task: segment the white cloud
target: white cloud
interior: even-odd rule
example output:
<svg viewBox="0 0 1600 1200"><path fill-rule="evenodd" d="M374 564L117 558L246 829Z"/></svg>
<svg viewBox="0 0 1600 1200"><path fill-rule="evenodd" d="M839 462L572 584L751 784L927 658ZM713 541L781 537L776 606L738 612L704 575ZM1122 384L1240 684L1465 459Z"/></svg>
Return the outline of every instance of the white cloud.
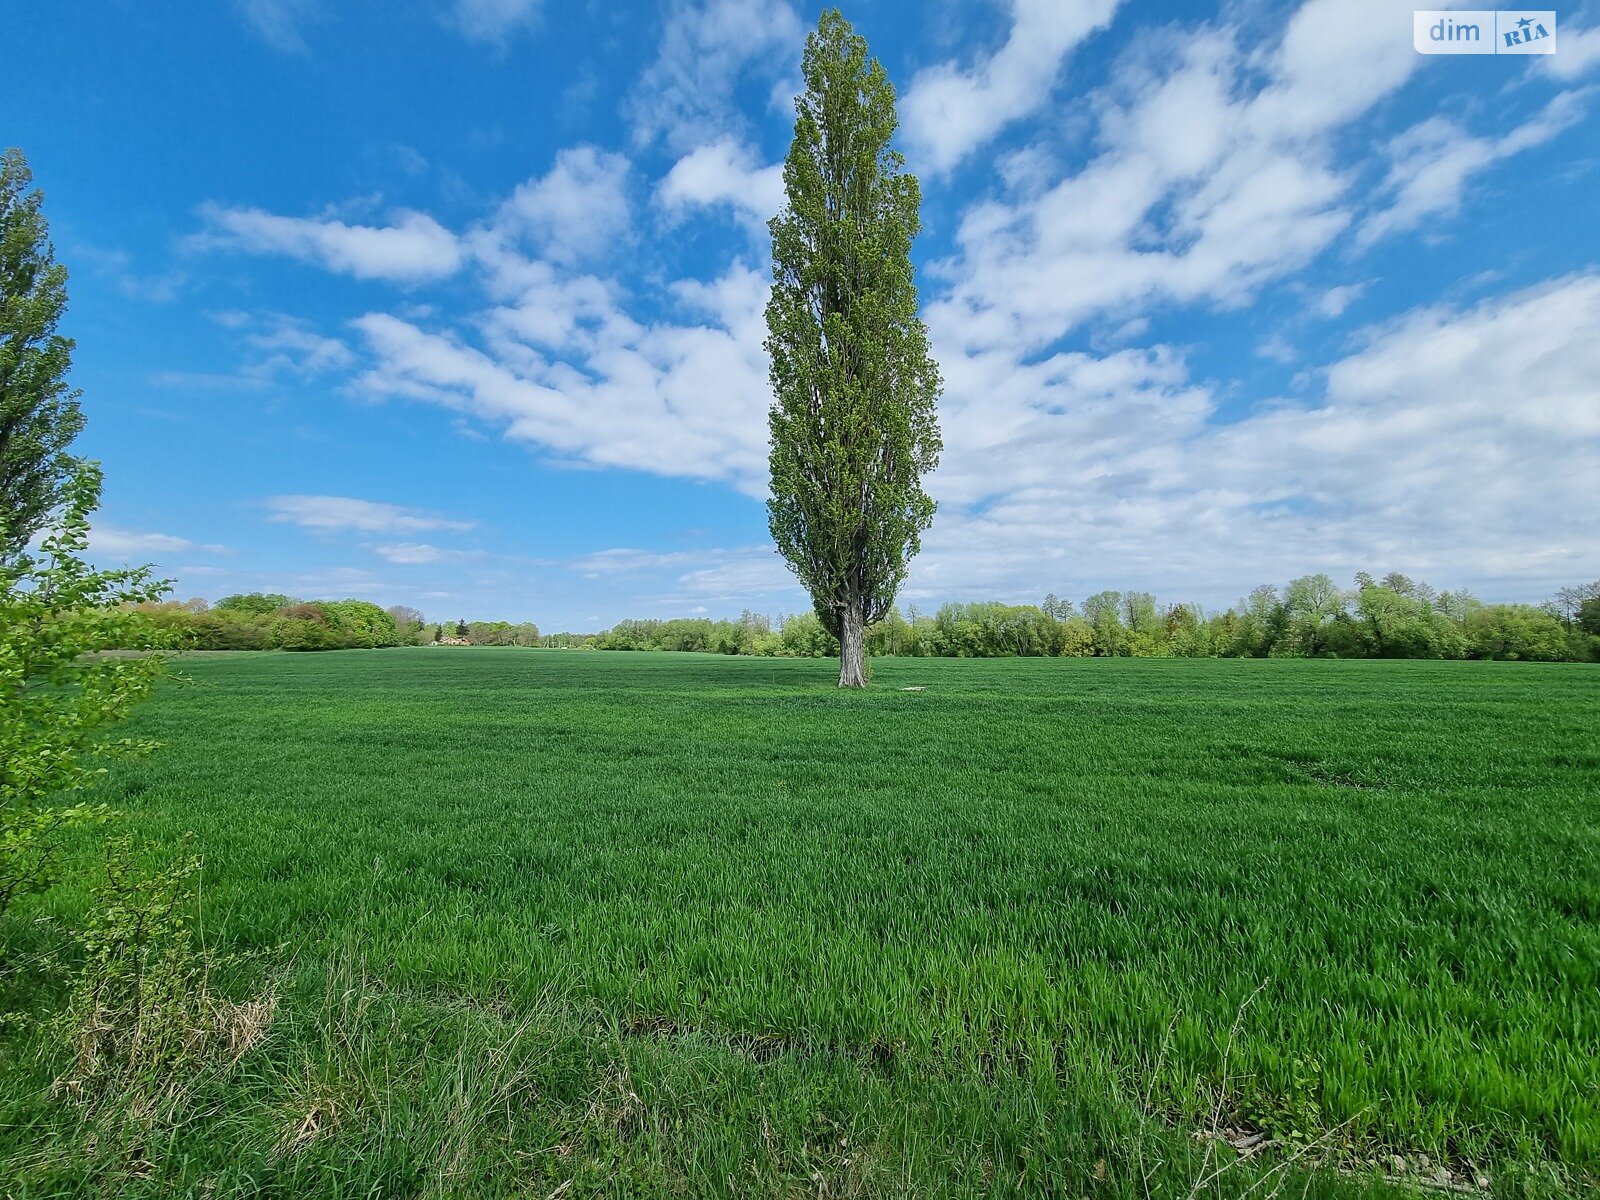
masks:
<svg viewBox="0 0 1600 1200"><path fill-rule="evenodd" d="M595 552L567 563L567 568L590 580L669 574L663 589L640 598L646 608L682 612L689 601L701 599L742 607L762 599L776 598L788 604L800 601L803 595L795 579L770 543L733 547L659 552L630 548L616 548Z"/></svg>
<svg viewBox="0 0 1600 1200"><path fill-rule="evenodd" d="M786 77L799 57L802 40L801 24L788 0L675 0L666 22L658 55L641 77L627 104L635 144L642 147L662 139L671 150L681 153L728 134L741 132L745 124L734 101L737 89L752 77L775 79Z"/></svg>
<svg viewBox="0 0 1600 1200"><path fill-rule="evenodd" d="M1335 319L1341 316L1366 291L1367 283L1337 286L1327 289L1315 302L1315 310L1326 318Z"/></svg>
<svg viewBox="0 0 1600 1200"><path fill-rule="evenodd" d="M1271 80L1251 107L1251 122L1257 132L1276 137L1314 138L1325 130L1344 124L1368 111L1378 100L1393 93L1418 69L1421 58L1415 52L1407 29L1396 20L1408 14L1392 0L1305 0L1289 19L1283 37L1270 60Z"/></svg>
<svg viewBox="0 0 1600 1200"><path fill-rule="evenodd" d="M455 0L452 17L454 23L468 39L503 45L511 34L534 23L540 11L540 0Z"/></svg>
<svg viewBox="0 0 1600 1200"><path fill-rule="evenodd" d="M1325 393L1315 405L1271 404L1238 421L1218 422L1218 396L1191 381L1183 360L1170 350L1122 351L1104 358L1066 354L1020 368L997 351L952 363L944 422L947 460L933 480L942 511L913 570L908 596L1073 594L1110 585L1159 588L1176 597L1227 603L1242 580L1279 581L1310 570L1402 569L1499 594L1540 595L1567 577L1584 576L1600 553L1600 535L1590 518L1600 465L1600 407L1593 403L1593 380L1600 372L1600 343L1586 333L1600 321L1600 275L1572 276L1463 310L1428 307L1370 332L1365 346L1327 369Z"/></svg>
<svg viewBox="0 0 1600 1200"><path fill-rule="evenodd" d="M936 172L948 170L1010 123L1030 113L1049 99L1065 58L1082 40L1109 24L1120 0L1012 0L1012 26L1006 43L989 58L965 70L950 62L922 70L915 76L900 105L904 129L915 161L924 161Z"/></svg>
<svg viewBox="0 0 1600 1200"><path fill-rule="evenodd" d="M526 233L548 260L568 265L613 245L629 231L630 211L626 188L630 168L627 158L586 145L562 149L548 174L522 183L500 209L497 226Z"/></svg>
<svg viewBox="0 0 1600 1200"><path fill-rule="evenodd" d="M737 605L742 606L770 597L780 597L796 603L804 595L795 577L772 545L745 548L730 552L721 561L680 575L676 582L676 596L699 596L726 606Z"/></svg>
<svg viewBox="0 0 1600 1200"><path fill-rule="evenodd" d="M1555 54L1539 57L1538 62L1543 70L1561 79L1576 79L1600 64L1600 25L1586 28L1575 26L1564 20L1557 30L1558 49Z"/></svg>
<svg viewBox="0 0 1600 1200"><path fill-rule="evenodd" d="M753 151L732 138L724 138L714 143L699 147L678 160L658 186L656 193L658 202L672 214L694 206L713 207L726 205L731 208L756 230L764 231L766 222L778 213L785 201L782 163L762 167Z"/></svg>
<svg viewBox="0 0 1600 1200"><path fill-rule="evenodd" d="M569 569L590 576L636 573L672 567L701 560L702 552L691 551L655 552L631 548L612 548L591 553L568 563Z"/></svg>
<svg viewBox="0 0 1600 1200"><path fill-rule="evenodd" d="M1430 217L1451 215L1460 208L1469 179L1501 159L1547 142L1582 118L1586 93L1573 91L1559 94L1534 118L1499 138L1471 136L1446 117L1430 117L1394 139L1387 147L1391 165L1383 190L1393 199L1389 206L1370 216L1357 233L1357 244L1366 247L1388 235L1416 229Z"/></svg>
<svg viewBox="0 0 1600 1200"><path fill-rule="evenodd" d="M1419 56L1399 38L1403 55L1391 47L1389 0L1309 0L1292 16L1279 43L1253 54L1241 45L1242 34L1231 26L1145 33L1133 44L1111 85L1092 98L1098 115L1097 152L1080 170L1044 191L970 207L961 222L958 256L936 267L951 292L929 308L930 324L948 347L1010 346L1021 351L1046 345L1093 315L1127 315L1160 303L1238 305L1265 283L1304 266L1351 223L1351 179L1334 166L1332 133L1404 83Z"/></svg>
<svg viewBox="0 0 1600 1200"><path fill-rule="evenodd" d="M138 532L97 525L91 529L89 548L92 553L105 555L126 560L145 555L161 555L198 552L218 554L227 553L226 546L214 544L199 545L188 539L157 532Z"/></svg>
<svg viewBox="0 0 1600 1200"><path fill-rule="evenodd" d="M436 530L471 530L475 523L445 518L421 509L346 497L307 495L280 495L267 500L271 521L294 524L321 532L354 531L373 533L406 533Z"/></svg>
<svg viewBox="0 0 1600 1200"><path fill-rule="evenodd" d="M276 49L290 53L305 53L308 48L299 27L300 21L312 12L311 0L235 0L238 10L261 37Z"/></svg>
<svg viewBox="0 0 1600 1200"><path fill-rule="evenodd" d="M1299 360L1299 353L1292 343L1280 334L1272 334L1258 343L1255 351L1258 356L1283 365L1291 365Z"/></svg>
<svg viewBox="0 0 1600 1200"><path fill-rule="evenodd" d="M245 342L256 354L246 368L247 374L259 378L269 378L284 372L307 377L346 367L353 361L353 354L344 342L317 333L304 322L283 314L267 314L259 318L247 318L248 323L256 327L245 335Z"/></svg>
<svg viewBox="0 0 1600 1200"><path fill-rule="evenodd" d="M617 308L607 288L595 281L563 281L539 264L517 264L501 254L496 278L503 287L527 280L528 290L490 314L485 323L486 351L452 334L432 333L387 314L369 314L356 322L377 362L358 382L364 390L438 403L503 427L508 438L536 444L593 466L641 469L668 476L729 480L755 496L765 489L765 423L769 397L763 348L766 281L739 262L713 283L683 282L672 290L679 304L711 319L704 324L638 324ZM561 342L565 359L552 360L540 349Z"/></svg>
<svg viewBox="0 0 1600 1200"><path fill-rule="evenodd" d="M1383 154L1384 104L1424 62L1394 33L1390 0L1306 0L1273 35L1260 6L1229 6L1213 25L1140 31L1084 106L1089 124L1006 155L984 197L964 208L954 251L922 281L944 377L945 462L931 483L942 508L912 575L908 599L1071 594L1110 585L1151 587L1215 602L1242 583L1311 571L1402 568L1503 593L1586 571L1600 547L1584 524L1599 466L1592 389L1600 277L1579 275L1469 309L1429 308L1367 333L1364 346L1294 386L1316 403L1271 400L1249 410L1233 381L1196 379L1180 348L1129 345L1163 328L1162 306L1242 306L1343 239L1357 246L1455 208L1479 170L1554 135L1577 117L1576 92L1509 133L1478 137L1452 121L1421 122ZM726 482L759 499L766 491L765 273L737 260L712 280L590 274L584 258L631 236L628 160L591 146L573 147L452 245L484 290L475 312L402 308L357 319L361 391L447 407L465 431L494 430L570 463ZM752 228L781 204L780 169L763 165L733 110L780 55L768 25L798 22L785 4L674 4L659 58L629 104L640 144L665 144L677 158L653 193L668 220L696 206L725 207ZM928 160L952 164L1045 101L1070 47L1060 31L1112 4L1069 9L1020 4L1005 48L971 66L926 72L927 96L969 94L975 106L923 137ZM793 581L769 546L710 551L608 549L562 565L618 587L659 576L663 608L795 593ZM419 511L326 497L291 497L310 506L274 519L398 535L371 548L392 563L444 563L472 555L410 538L419 529L465 527ZM1304 331L1311 315L1341 318L1369 285L1296 281L1288 321L1251 322L1244 344L1286 362L1297 348L1266 330ZM339 268L318 230L352 227L255 214L293 226L217 232ZM317 333L298 325L265 353L318 361ZM1026 37L1025 21L1053 23L1048 36ZM343 363L351 348L334 341L324 361ZM1384 184L1368 189L1374 147Z"/></svg>
<svg viewBox="0 0 1600 1200"><path fill-rule="evenodd" d="M389 562L400 565L412 565L470 561L484 557L483 552L442 548L426 543L405 542L374 545L373 551Z"/></svg>
<svg viewBox="0 0 1600 1200"><path fill-rule="evenodd" d="M209 204L201 210L209 230L190 239L199 248L231 248L259 254L280 254L363 279L376 279L407 283L440 278L455 273L463 258L456 237L427 214L405 211L396 214L395 224L379 227L347 224L339 220L285 217L254 208L229 208Z"/></svg>

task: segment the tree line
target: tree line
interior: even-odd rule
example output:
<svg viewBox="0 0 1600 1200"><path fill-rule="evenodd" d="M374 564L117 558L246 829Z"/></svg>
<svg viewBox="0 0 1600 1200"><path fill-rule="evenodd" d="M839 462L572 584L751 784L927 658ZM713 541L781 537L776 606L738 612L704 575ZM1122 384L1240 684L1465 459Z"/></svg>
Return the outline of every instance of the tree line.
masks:
<svg viewBox="0 0 1600 1200"><path fill-rule="evenodd" d="M864 632L865 651L873 657L1309 657L1600 661L1600 581L1564 589L1543 605L1484 603L1465 590L1441 592L1399 573L1376 580L1364 572L1343 589L1326 574L1303 576L1280 588L1264 584L1224 611L1209 613L1192 603L1162 604L1149 592L1101 590L1077 604L1049 594L1039 605L974 602L945 604L930 614L896 607ZM839 639L811 612L773 618L747 609L737 618L628 619L597 633L542 633L534 622L476 621L430 622L408 605L384 609L364 600L304 601L280 594L252 593L206 600L147 602L137 606L178 646L199 649L306 651L438 644L636 651L649 650L788 657L837 657Z"/></svg>
<svg viewBox="0 0 1600 1200"><path fill-rule="evenodd" d="M497 646L533 646L541 644L538 627L531 622L465 621L428 623L421 611L403 604L386 609L359 599L305 601L282 594L259 592L226 596L211 604L202 598L141 603L135 607L166 635L165 644L187 649L224 650L281 650L304 651L398 647L440 643Z"/></svg>
<svg viewBox="0 0 1600 1200"><path fill-rule="evenodd" d="M1362 572L1350 588L1341 588L1326 574L1303 576L1280 588L1265 584L1225 611L1208 614L1193 603L1160 604L1151 592L1101 591L1077 604L1050 594L1039 606L984 602L946 604L929 615L896 607L866 632L866 649L874 656L953 657L1311 657L1600 661L1600 581L1563 590L1543 606L1483 603L1465 590L1441 592L1398 573L1377 580ZM543 637L540 644L619 650L665 650L803 657L834 657L840 652L837 640L811 612L775 620L747 611L737 620L628 620L596 635L562 634Z"/></svg>

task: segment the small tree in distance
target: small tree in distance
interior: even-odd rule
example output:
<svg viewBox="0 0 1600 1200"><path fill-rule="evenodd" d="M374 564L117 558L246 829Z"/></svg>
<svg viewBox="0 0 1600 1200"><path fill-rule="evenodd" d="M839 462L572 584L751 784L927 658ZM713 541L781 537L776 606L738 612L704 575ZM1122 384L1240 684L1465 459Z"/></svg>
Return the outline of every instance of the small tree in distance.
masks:
<svg viewBox="0 0 1600 1200"><path fill-rule="evenodd" d="M897 126L894 91L882 67L838 10L828 10L807 40L802 68L807 89L797 100L794 139L784 166L786 208L770 222L775 278L766 312L772 388L769 523L777 548L810 592L818 618L840 642L840 687L866 686L865 629L886 615L936 508L920 479L936 466L941 447L936 408L942 384L919 313L909 250L919 229L920 187L889 142Z"/></svg>

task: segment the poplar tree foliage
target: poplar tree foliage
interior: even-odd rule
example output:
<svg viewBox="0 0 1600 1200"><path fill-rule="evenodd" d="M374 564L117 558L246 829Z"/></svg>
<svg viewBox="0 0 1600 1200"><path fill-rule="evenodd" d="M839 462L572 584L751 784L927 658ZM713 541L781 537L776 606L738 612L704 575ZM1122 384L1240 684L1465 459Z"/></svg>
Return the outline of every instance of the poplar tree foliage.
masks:
<svg viewBox="0 0 1600 1200"><path fill-rule="evenodd" d="M941 447L936 408L942 385L919 314L909 249L919 229L920 188L890 143L897 126L894 89L866 43L837 10L829 10L807 40L803 64L806 91L797 100L793 142L784 166L786 208L770 222L775 279L766 311L772 385L769 524L778 549L810 592L818 619L841 643L840 687L865 687L864 630L885 616L936 509L920 478L936 466Z"/></svg>
<svg viewBox="0 0 1600 1200"><path fill-rule="evenodd" d="M82 465L67 450L84 425L76 391L66 384L74 343L56 331L66 304L66 269L55 261L39 190L28 191L33 178L21 150L10 149L0 159L0 561L15 559L67 498L70 484Z"/></svg>

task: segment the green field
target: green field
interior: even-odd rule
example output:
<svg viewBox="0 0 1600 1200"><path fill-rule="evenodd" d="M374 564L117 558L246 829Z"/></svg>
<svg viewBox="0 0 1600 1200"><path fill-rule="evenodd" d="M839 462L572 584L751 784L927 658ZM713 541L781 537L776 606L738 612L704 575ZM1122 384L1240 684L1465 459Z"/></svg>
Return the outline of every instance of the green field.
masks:
<svg viewBox="0 0 1600 1200"><path fill-rule="evenodd" d="M885 660L867 693L839 693L836 663L664 654L424 649L194 658L134 724L166 745L153 759L117 764L104 791L150 837L173 845L190 829L204 853L205 938L260 956L231 970L230 988L276 990L278 1015L262 1043L140 1136L136 1167L84 1140L88 1118L48 1089L61 1065L22 1034L3 1044L3 1172L11 1194L548 1195L1183 1195L1207 1168L1197 1130L1267 1130L1283 1143L1205 1183L1200 1194L1374 1194L1384 1187L1361 1163L1422 1154L1491 1176L1496 1195L1583 1192L1600 1173L1600 670L1572 665L1260 660ZM38 943L84 899L68 889L22 916ZM1272 1170L1305 1146L1357 1174Z"/></svg>

